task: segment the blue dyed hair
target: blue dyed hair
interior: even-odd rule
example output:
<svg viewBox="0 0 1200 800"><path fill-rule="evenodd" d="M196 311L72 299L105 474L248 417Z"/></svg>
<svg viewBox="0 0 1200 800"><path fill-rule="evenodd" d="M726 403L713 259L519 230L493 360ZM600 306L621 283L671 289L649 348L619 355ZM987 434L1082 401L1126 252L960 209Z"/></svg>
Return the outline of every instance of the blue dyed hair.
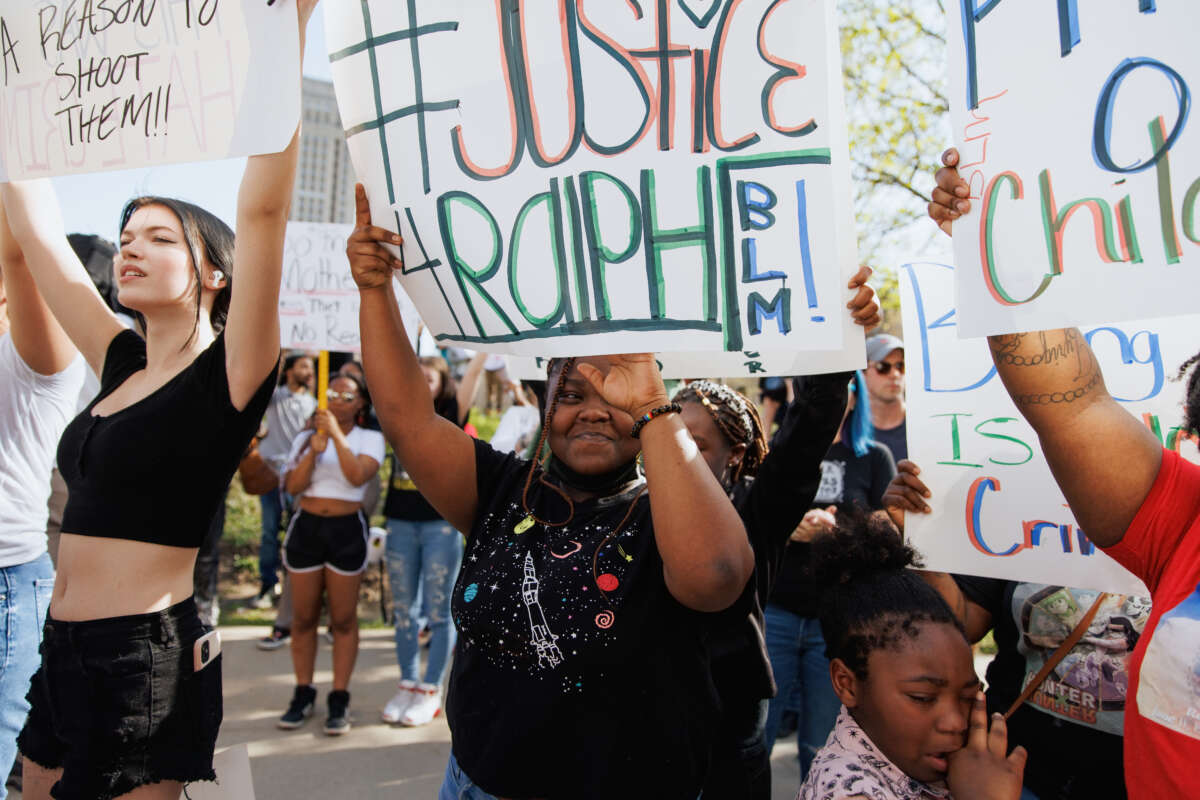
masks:
<svg viewBox="0 0 1200 800"><path fill-rule="evenodd" d="M850 389L855 397L855 405L844 425L842 438L851 448L857 456L861 457L866 455L869 449L869 445L874 439L875 430L873 425L868 394L864 377L860 371L855 371L854 376L850 384Z"/></svg>

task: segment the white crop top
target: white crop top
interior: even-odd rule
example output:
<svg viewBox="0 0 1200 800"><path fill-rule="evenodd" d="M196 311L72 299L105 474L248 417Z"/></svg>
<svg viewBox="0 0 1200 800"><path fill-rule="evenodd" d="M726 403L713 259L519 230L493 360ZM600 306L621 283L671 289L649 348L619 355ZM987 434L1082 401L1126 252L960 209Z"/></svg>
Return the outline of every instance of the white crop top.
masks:
<svg viewBox="0 0 1200 800"><path fill-rule="evenodd" d="M361 503L364 498L367 484L355 487L346 478L341 468L335 445L330 441L323 452L317 455L309 487L302 492L300 496L344 500ZM381 433L355 426L346 436L351 451L357 455L366 455L382 465L385 455L385 440ZM296 465L312 432L303 430L294 440L288 458L286 470L290 470Z"/></svg>

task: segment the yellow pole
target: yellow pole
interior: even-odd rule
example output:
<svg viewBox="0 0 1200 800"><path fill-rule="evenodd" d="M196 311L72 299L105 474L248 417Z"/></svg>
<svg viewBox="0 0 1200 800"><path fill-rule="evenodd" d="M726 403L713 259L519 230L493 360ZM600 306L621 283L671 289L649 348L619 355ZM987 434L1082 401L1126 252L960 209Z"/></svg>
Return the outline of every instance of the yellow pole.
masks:
<svg viewBox="0 0 1200 800"><path fill-rule="evenodd" d="M318 358L317 393L318 408L323 410L327 408L328 404L327 392L329 384L329 351L320 351Z"/></svg>

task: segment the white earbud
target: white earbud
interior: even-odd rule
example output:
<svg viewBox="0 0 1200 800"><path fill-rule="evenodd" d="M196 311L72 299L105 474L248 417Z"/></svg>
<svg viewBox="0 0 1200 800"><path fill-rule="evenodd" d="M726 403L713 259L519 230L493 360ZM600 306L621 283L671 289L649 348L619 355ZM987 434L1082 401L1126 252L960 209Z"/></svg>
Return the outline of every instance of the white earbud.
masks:
<svg viewBox="0 0 1200 800"><path fill-rule="evenodd" d="M220 270L214 270L211 275L210 282L212 288L219 288L220 283L224 278L224 273Z"/></svg>

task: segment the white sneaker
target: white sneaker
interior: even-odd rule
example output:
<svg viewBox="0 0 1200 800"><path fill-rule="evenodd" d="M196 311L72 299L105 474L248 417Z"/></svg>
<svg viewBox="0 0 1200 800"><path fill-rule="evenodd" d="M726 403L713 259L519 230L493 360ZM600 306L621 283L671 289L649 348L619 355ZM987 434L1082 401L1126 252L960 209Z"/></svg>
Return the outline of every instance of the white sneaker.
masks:
<svg viewBox="0 0 1200 800"><path fill-rule="evenodd" d="M406 726L413 727L427 724L441 713L441 706L442 694L440 686L420 682L412 692L414 698L411 703L401 717L400 724Z"/></svg>
<svg viewBox="0 0 1200 800"><path fill-rule="evenodd" d="M418 685L416 681L406 679L399 682L397 692L388 702L382 710L382 719L385 723L394 724L400 722L402 717L416 697L415 692Z"/></svg>

